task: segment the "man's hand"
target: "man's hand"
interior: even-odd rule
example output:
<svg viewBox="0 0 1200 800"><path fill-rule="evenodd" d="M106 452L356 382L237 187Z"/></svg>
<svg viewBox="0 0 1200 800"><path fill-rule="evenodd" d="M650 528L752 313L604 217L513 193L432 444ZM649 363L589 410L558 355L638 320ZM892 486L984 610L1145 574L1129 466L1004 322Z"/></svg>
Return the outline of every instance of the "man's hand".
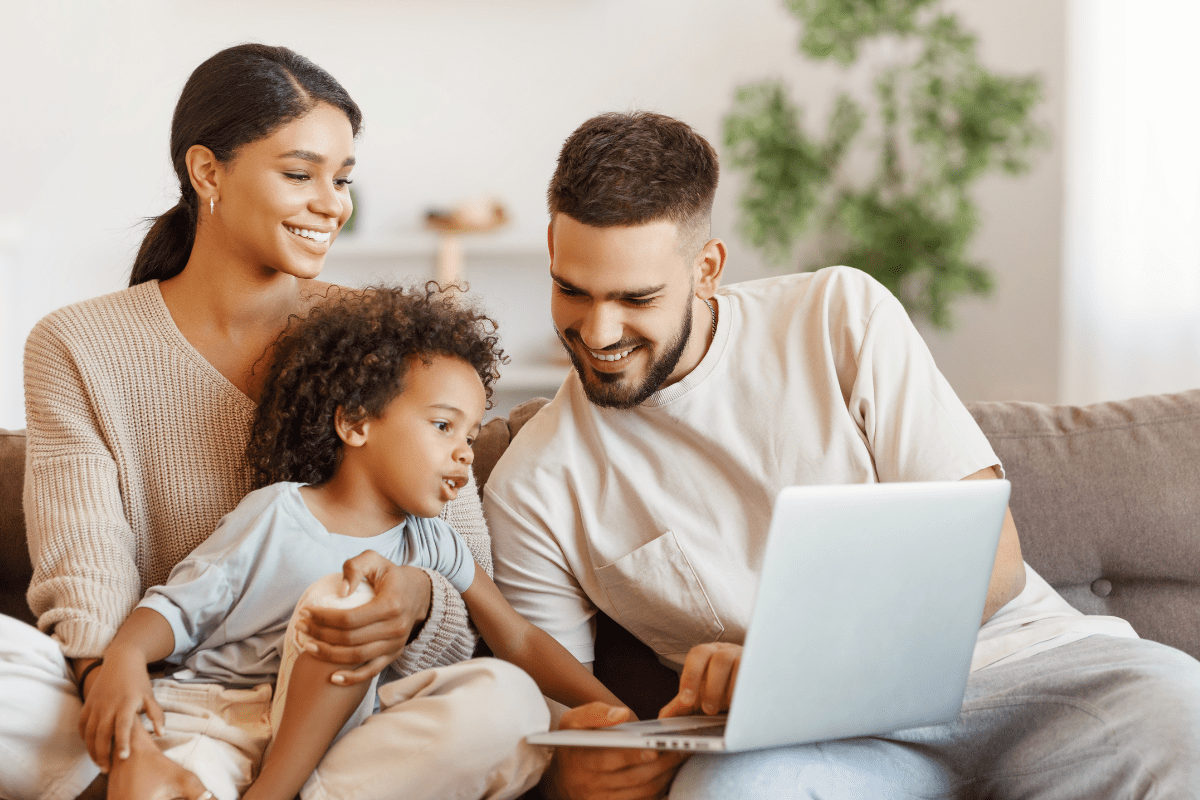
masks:
<svg viewBox="0 0 1200 800"><path fill-rule="evenodd" d="M679 753L640 749L557 747L544 784L553 797L562 800L639 800L664 797L679 766L687 756ZM636 719L630 709L594 702L567 711L561 718L559 729L591 729L607 727Z"/></svg>
<svg viewBox="0 0 1200 800"><path fill-rule="evenodd" d="M373 588L376 596L370 602L352 609L311 608L300 612L305 619L299 623L300 630L314 638L306 650L317 658L330 663L356 665L354 669L340 670L332 674L330 680L340 685L356 684L374 677L401 654L415 625L424 621L430 610L432 586L428 575L418 568L397 565L373 551L367 551L345 562L343 572L345 580L344 595L365 579Z"/></svg>
<svg viewBox="0 0 1200 800"><path fill-rule="evenodd" d="M708 715L714 715L728 710L731 703L742 652L741 645L722 643L708 643L693 647L688 653L680 678L680 692L659 712L659 718L690 715L700 711Z"/></svg>
<svg viewBox="0 0 1200 800"><path fill-rule="evenodd" d="M90 687L80 716L79 729L90 756L105 775L113 768L113 757L122 760L129 758L134 735L142 730L141 713L145 713L153 725L156 733L161 736L165 720L164 713L154 698L144 660L117 647L110 647L106 653L106 661L88 675Z"/></svg>

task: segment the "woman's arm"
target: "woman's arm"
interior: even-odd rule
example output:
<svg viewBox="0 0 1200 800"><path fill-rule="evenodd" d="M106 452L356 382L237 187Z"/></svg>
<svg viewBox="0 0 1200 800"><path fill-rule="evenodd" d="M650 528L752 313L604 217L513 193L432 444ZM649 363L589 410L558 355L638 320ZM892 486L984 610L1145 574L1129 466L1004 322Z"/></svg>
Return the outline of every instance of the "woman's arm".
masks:
<svg viewBox="0 0 1200 800"><path fill-rule="evenodd" d="M88 659L99 656L138 599L142 583L137 569L135 536L124 514L116 464L99 428L100 423L77 363L59 330L55 314L36 325L25 347L25 386L28 432L23 506L34 574L26 597L42 631L52 634L69 658Z"/></svg>
<svg viewBox="0 0 1200 800"><path fill-rule="evenodd" d="M537 683L543 694L569 707L581 706L594 701L600 701L611 706L624 706L622 702L614 695L587 669L553 638L521 617L504 598L490 577L481 568L476 570L474 580L463 596L472 617L484 640L496 656L525 670Z"/></svg>
<svg viewBox="0 0 1200 800"><path fill-rule="evenodd" d="M133 610L105 651L103 663L89 674L79 728L91 757L105 774L112 768L112 754L123 760L129 757L134 728L141 728L139 714L144 712L161 736L164 720L163 711L154 699L147 670L147 664L166 658L174 651L175 639L170 625L164 617L151 609L138 607Z"/></svg>

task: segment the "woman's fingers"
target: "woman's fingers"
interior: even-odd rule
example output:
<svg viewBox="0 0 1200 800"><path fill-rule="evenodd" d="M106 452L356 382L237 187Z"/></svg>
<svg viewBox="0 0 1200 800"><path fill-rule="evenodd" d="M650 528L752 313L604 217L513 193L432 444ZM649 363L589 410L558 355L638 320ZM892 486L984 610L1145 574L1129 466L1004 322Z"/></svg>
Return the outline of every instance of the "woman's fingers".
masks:
<svg viewBox="0 0 1200 800"><path fill-rule="evenodd" d="M112 748L114 719L110 716L97 717L94 727L90 730L90 739L94 748L93 759L103 773L107 773L111 767L111 754Z"/></svg>
<svg viewBox="0 0 1200 800"><path fill-rule="evenodd" d="M160 737L164 735L165 721L165 714L160 706L157 702L152 693L150 693L144 699L144 708L147 718L151 721L155 734Z"/></svg>
<svg viewBox="0 0 1200 800"><path fill-rule="evenodd" d="M347 670L339 670L330 675L330 681L341 686L350 686L369 680L381 672L395 659L389 655L378 657L355 669Z"/></svg>
<svg viewBox="0 0 1200 800"><path fill-rule="evenodd" d="M355 646L374 641L406 638L412 624L400 615L388 615L382 611L378 616L370 612L368 604L352 609L309 608L307 618L300 623L301 629L311 637L328 644L342 646Z"/></svg>
<svg viewBox="0 0 1200 800"><path fill-rule="evenodd" d="M388 661L394 660L402 652L407 641L407 636L399 638L370 641L364 644L352 645L334 645L319 639L313 634L313 640L306 645L305 651L322 661L335 664L350 665L354 668L378 658L384 658Z"/></svg>
<svg viewBox="0 0 1200 800"><path fill-rule="evenodd" d="M133 727L140 722L136 709L121 710L115 720L113 751L115 757L122 760L129 758Z"/></svg>

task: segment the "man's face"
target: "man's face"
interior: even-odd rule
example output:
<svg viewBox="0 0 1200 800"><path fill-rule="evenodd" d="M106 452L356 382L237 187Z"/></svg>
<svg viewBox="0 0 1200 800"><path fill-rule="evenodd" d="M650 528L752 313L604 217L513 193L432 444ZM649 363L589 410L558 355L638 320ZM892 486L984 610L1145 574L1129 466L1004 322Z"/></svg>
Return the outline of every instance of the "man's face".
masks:
<svg viewBox="0 0 1200 800"><path fill-rule="evenodd" d="M706 343L703 336L693 336L695 275L691 259L678 252L678 226L667 221L624 227L593 228L560 213L549 230L552 288L551 310L556 330L574 365L589 400L600 406L626 409L638 405L663 386L678 381L701 361Z"/></svg>

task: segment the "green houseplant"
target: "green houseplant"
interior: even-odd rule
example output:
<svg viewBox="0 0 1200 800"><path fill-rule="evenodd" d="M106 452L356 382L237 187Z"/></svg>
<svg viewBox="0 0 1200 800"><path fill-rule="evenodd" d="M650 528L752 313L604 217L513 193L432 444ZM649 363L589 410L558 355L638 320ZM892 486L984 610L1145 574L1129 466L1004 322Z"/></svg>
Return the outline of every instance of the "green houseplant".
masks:
<svg viewBox="0 0 1200 800"><path fill-rule="evenodd" d="M1038 77L1004 77L988 71L977 60L976 40L938 0L786 0L788 7L805 25L799 48L807 57L852 66L872 41L889 40L889 58L875 59L873 103L858 102L847 91L839 94L823 136L809 136L802 124L802 109L790 100L780 79L740 87L723 131L731 165L747 175L740 204L743 233L775 263L793 262L798 241L813 231L819 263L800 264L801 269L843 263L865 270L895 293L912 314L926 317L935 327L950 327L952 300L964 294L988 294L994 285L989 271L968 257L967 247L979 221L969 190L972 183L990 169L1016 175L1028 169L1032 152L1049 139L1030 114L1042 95ZM851 174L845 163L856 147L873 166L870 175Z"/></svg>

